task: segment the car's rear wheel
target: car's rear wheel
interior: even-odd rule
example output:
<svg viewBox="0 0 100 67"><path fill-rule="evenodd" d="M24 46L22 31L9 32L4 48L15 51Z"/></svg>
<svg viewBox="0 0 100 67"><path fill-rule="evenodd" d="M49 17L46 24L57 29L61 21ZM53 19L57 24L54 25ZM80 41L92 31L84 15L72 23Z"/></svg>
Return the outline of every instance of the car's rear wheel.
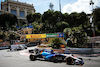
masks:
<svg viewBox="0 0 100 67"><path fill-rule="evenodd" d="M33 61L37 58L36 57L35 55L30 55L30 57L29 57L31 61Z"/></svg>

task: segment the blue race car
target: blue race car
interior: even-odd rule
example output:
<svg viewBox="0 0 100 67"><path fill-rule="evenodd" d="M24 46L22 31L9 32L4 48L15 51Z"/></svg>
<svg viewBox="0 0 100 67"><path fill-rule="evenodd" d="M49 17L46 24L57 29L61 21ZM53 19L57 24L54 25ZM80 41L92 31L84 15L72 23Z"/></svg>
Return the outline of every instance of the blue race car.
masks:
<svg viewBox="0 0 100 67"><path fill-rule="evenodd" d="M34 52L35 53L32 53L29 57L31 61L33 61L37 59L37 58L41 58L47 60L55 62L60 62L64 61L64 60L66 56L58 52L59 53L54 53L53 50L49 49L44 49L42 53L39 49L35 49Z"/></svg>

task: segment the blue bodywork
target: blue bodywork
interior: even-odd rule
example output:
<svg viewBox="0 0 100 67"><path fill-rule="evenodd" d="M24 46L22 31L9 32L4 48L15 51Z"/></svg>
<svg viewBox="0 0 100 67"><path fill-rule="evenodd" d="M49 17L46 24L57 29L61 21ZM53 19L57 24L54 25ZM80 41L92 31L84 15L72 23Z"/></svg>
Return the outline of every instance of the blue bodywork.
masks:
<svg viewBox="0 0 100 67"><path fill-rule="evenodd" d="M41 56L42 55L43 56L47 56L51 54L52 53L46 52L42 52Z"/></svg>
<svg viewBox="0 0 100 67"><path fill-rule="evenodd" d="M45 59L49 60L54 56L57 54L52 54L47 56L46 55Z"/></svg>
<svg viewBox="0 0 100 67"><path fill-rule="evenodd" d="M41 55L45 58L43 59L49 60L53 59L51 58L53 57L57 55L57 54L52 51L54 50L44 50ZM64 55L60 54L58 55L60 55L64 57L66 57Z"/></svg>

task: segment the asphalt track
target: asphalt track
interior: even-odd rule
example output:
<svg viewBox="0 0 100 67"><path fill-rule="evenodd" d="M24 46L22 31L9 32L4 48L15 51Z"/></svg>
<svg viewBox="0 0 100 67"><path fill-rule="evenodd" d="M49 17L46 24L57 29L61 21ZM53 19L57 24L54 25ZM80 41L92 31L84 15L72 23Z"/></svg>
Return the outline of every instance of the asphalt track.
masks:
<svg viewBox="0 0 100 67"><path fill-rule="evenodd" d="M43 60L30 61L29 58L30 53L28 53L28 50L30 49L37 48L35 47L30 47L32 48L28 48L27 50L18 51L13 51L9 52L8 50L0 50L0 67L79 67L79 65L68 65L64 62L60 63L55 63ZM83 66L80 67L100 67L100 56L91 56L87 55L89 56L85 55L75 55L78 57L84 58L83 59L85 63Z"/></svg>

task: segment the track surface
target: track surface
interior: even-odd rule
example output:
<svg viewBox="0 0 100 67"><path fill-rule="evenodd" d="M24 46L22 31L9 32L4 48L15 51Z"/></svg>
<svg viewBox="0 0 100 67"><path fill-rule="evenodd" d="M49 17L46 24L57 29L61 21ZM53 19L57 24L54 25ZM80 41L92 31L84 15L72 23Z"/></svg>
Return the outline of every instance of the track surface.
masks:
<svg viewBox="0 0 100 67"><path fill-rule="evenodd" d="M47 61L43 61L45 60L41 61L41 60L31 61L29 60L29 56L30 54L28 52L29 49L36 48L34 47L30 48L29 48L26 50L19 51L7 52L9 50L0 50L0 67L63 67L61 66L66 67L78 67L78 65L68 65L64 62L60 63L55 63ZM100 65L100 56L96 57L86 57L81 56L79 57L83 57L83 59L85 63L82 67L99 67Z"/></svg>

